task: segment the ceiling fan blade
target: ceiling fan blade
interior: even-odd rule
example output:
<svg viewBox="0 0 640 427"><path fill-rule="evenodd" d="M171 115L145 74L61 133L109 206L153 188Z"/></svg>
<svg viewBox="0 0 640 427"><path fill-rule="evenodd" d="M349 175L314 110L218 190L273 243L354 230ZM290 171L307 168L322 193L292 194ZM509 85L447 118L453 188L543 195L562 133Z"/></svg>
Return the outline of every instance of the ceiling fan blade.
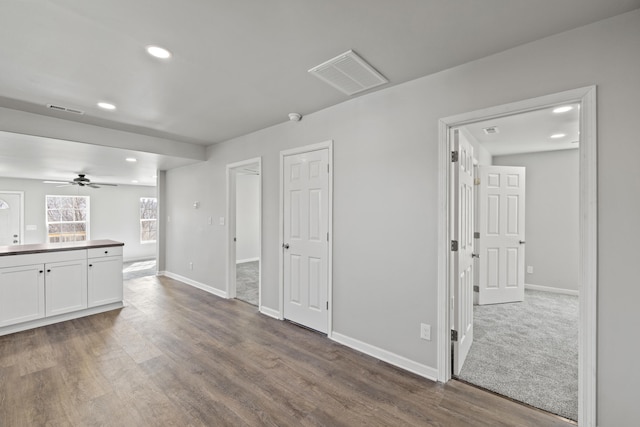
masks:
<svg viewBox="0 0 640 427"><path fill-rule="evenodd" d="M42 182L46 184L71 184L71 182L69 181L58 181L46 180Z"/></svg>
<svg viewBox="0 0 640 427"><path fill-rule="evenodd" d="M107 183L92 183L94 182L90 183L93 185L108 186L117 186L117 184Z"/></svg>
<svg viewBox="0 0 640 427"><path fill-rule="evenodd" d="M92 188L100 188L100 186L99 186L94 183L89 183L91 184L85 184L85 186Z"/></svg>

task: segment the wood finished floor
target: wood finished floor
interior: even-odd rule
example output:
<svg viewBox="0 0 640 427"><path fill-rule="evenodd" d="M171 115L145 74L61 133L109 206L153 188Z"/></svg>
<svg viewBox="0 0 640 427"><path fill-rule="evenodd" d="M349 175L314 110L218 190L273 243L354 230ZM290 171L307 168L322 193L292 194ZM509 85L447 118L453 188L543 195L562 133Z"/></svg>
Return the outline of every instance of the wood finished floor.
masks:
<svg viewBox="0 0 640 427"><path fill-rule="evenodd" d="M523 406L456 381L443 385L419 377L335 343L323 336L285 322L278 321L257 313L256 308L240 301L221 299L168 278L146 277L125 282L125 308L118 310L6 336L0 338L0 427L34 426L418 426L573 426L555 416Z"/></svg>

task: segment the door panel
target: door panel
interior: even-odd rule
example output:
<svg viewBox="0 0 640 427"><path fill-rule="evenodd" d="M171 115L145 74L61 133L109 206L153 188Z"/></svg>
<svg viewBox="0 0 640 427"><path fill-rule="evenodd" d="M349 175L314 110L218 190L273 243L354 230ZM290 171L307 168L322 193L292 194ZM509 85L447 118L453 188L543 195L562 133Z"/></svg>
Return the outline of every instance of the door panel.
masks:
<svg viewBox="0 0 640 427"><path fill-rule="evenodd" d="M283 314L285 318L313 329L326 333L328 328L328 240L329 215L328 192L329 188L328 157L328 148L306 153L284 156L283 189L284 234L283 238L284 264L284 299Z"/></svg>
<svg viewBox="0 0 640 427"><path fill-rule="evenodd" d="M17 245L22 243L21 229L22 227L22 195L17 193L0 193L0 246Z"/></svg>
<svg viewBox="0 0 640 427"><path fill-rule="evenodd" d="M478 217L480 236L478 241L479 253L479 284L478 304L490 304L523 301L524 295L525 188L525 168L501 166L481 166L478 168L480 181L478 198L479 202Z"/></svg>
<svg viewBox="0 0 640 427"><path fill-rule="evenodd" d="M474 267L473 257L474 243L474 189L473 146L455 129L452 135L454 150L458 151L458 161L453 164L453 181L452 196L454 217L453 221L453 239L458 241L458 251L453 253L453 290L452 294L454 311L452 328L457 332L457 340L453 340L453 375L459 374L473 341L473 289Z"/></svg>

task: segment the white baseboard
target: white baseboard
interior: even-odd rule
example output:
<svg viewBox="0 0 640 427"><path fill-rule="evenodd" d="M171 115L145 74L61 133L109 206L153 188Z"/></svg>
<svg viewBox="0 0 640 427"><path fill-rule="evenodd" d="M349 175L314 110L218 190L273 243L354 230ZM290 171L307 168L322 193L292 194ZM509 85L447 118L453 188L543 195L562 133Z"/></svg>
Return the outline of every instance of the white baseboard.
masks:
<svg viewBox="0 0 640 427"><path fill-rule="evenodd" d="M170 278L179 281L207 292L222 298L228 299L227 292L196 281L177 274L166 271L158 272L158 275L162 275Z"/></svg>
<svg viewBox="0 0 640 427"><path fill-rule="evenodd" d="M276 310L266 307L263 306L259 308L260 313L261 313L267 316L280 320L282 319L280 312Z"/></svg>
<svg viewBox="0 0 640 427"><path fill-rule="evenodd" d="M256 258L250 258L246 259L236 260L236 264L240 264L250 262L258 261L261 259L258 257L254 257Z"/></svg>
<svg viewBox="0 0 640 427"><path fill-rule="evenodd" d="M154 254L153 256L140 257L136 257L123 259L123 263L137 262L144 261L154 260L155 262L156 258Z"/></svg>
<svg viewBox="0 0 640 427"><path fill-rule="evenodd" d="M330 337L334 341L388 363L428 379L433 381L437 381L438 375L438 370L434 368L421 364L394 353L388 351L349 337L333 331Z"/></svg>
<svg viewBox="0 0 640 427"><path fill-rule="evenodd" d="M579 296L579 291L559 288L549 287L537 285L529 284L525 284L525 289L554 293L575 296Z"/></svg>

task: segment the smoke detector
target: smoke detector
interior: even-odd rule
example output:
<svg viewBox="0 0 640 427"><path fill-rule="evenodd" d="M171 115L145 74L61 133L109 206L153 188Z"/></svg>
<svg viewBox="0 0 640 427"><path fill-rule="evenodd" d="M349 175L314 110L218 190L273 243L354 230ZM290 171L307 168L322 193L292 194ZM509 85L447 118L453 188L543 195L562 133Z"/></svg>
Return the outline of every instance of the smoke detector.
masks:
<svg viewBox="0 0 640 427"><path fill-rule="evenodd" d="M492 126L484 128L483 127L483 132L487 135L498 134L499 132L499 130L497 126Z"/></svg>
<svg viewBox="0 0 640 427"><path fill-rule="evenodd" d="M388 83L387 79L353 51L350 50L307 71L313 75L324 81L335 88L348 95L353 95L360 92Z"/></svg>
<svg viewBox="0 0 640 427"><path fill-rule="evenodd" d="M289 113L288 116L290 121L296 121L296 122L301 120L302 116L301 114L297 113L293 112L295 113Z"/></svg>

